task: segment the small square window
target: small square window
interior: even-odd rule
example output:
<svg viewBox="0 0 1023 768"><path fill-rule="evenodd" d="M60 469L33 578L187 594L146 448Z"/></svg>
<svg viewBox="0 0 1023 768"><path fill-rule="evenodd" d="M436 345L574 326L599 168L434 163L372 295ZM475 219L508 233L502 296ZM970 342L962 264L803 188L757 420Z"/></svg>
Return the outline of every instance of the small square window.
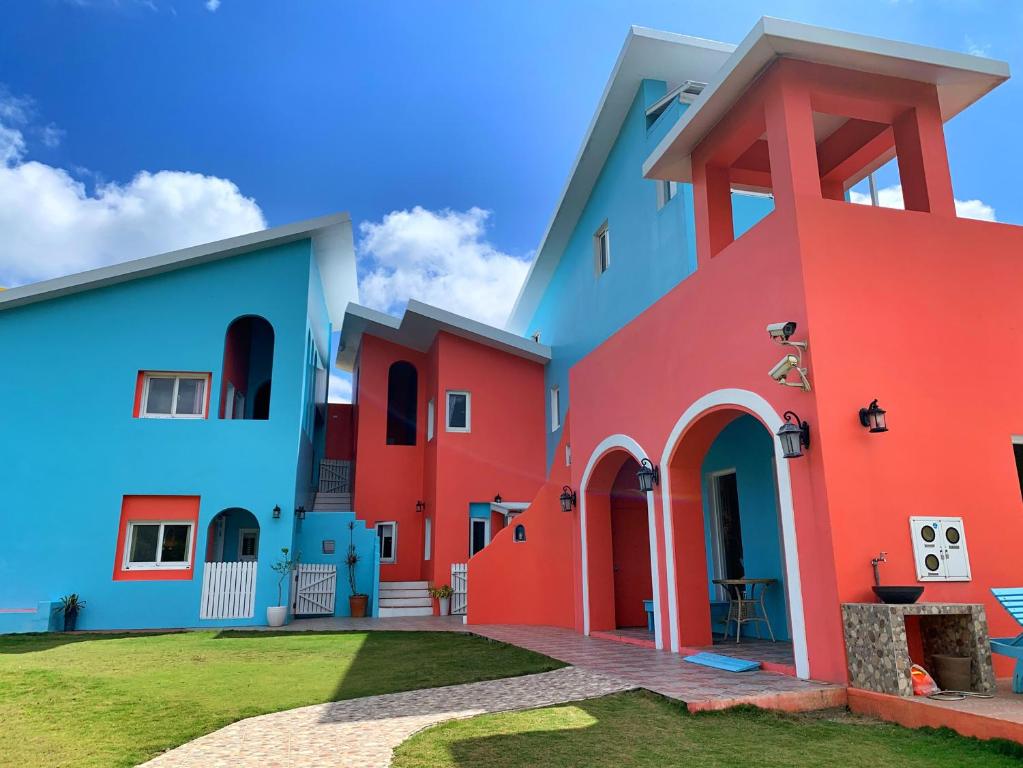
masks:
<svg viewBox="0 0 1023 768"><path fill-rule="evenodd" d="M206 417L206 409L209 374L149 373L144 373L143 388L139 415L144 418L180 418L201 419Z"/></svg>
<svg viewBox="0 0 1023 768"><path fill-rule="evenodd" d="M448 391L446 401L446 430L450 432L471 432L471 396L469 392L461 391Z"/></svg>
<svg viewBox="0 0 1023 768"><path fill-rule="evenodd" d="M594 236L594 247L596 272L598 276L606 272L610 264L610 249L608 223L605 221L597 231Z"/></svg>

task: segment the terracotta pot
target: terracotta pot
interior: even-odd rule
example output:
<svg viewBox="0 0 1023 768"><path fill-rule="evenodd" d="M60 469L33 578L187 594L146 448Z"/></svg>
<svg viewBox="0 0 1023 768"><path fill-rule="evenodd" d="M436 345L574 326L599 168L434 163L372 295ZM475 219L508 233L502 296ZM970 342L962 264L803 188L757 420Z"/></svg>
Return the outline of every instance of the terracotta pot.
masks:
<svg viewBox="0 0 1023 768"><path fill-rule="evenodd" d="M350 615L354 618L365 618L368 600L368 595L353 595L349 597Z"/></svg>

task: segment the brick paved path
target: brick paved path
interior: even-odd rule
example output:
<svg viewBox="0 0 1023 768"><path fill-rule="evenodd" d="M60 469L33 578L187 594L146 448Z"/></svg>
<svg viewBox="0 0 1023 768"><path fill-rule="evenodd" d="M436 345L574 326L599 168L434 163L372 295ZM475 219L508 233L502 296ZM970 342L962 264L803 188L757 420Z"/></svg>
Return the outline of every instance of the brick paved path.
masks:
<svg viewBox="0 0 1023 768"><path fill-rule="evenodd" d="M148 768L323 768L330 766L365 768L390 765L393 749L416 732L432 724L491 712L533 708L606 695L634 688L633 684L602 674L570 667L550 672L484 682L369 697L305 707L243 720L176 748L144 764Z"/></svg>

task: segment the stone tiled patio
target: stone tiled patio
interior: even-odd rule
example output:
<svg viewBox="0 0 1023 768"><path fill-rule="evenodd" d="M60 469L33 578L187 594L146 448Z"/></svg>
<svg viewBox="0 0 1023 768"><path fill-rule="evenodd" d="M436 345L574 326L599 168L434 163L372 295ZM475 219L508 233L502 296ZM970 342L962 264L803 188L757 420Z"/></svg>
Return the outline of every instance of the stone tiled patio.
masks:
<svg viewBox="0 0 1023 768"><path fill-rule="evenodd" d="M845 705L845 687L801 680L791 676L763 671L732 673L683 662L680 655L604 639L583 636L567 629L510 625L471 625L467 628L476 634L530 649L584 669L622 678L635 685L686 703L690 710L720 709L739 704L748 704L791 711L811 710Z"/></svg>

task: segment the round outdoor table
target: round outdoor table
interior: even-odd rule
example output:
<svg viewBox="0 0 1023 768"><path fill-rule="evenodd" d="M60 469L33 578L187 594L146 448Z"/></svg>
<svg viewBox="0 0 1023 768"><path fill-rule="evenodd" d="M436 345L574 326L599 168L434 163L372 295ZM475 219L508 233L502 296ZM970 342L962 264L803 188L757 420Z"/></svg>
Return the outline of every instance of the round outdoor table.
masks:
<svg viewBox="0 0 1023 768"><path fill-rule="evenodd" d="M772 642L776 641L763 601L768 588L778 580L773 578L743 578L741 579L714 579L713 583L724 587L729 597L729 606L724 635L727 640L729 627L733 621L736 625L736 644L741 641L741 627L743 623L752 623L756 624L757 638L762 639L759 623L766 624Z"/></svg>

